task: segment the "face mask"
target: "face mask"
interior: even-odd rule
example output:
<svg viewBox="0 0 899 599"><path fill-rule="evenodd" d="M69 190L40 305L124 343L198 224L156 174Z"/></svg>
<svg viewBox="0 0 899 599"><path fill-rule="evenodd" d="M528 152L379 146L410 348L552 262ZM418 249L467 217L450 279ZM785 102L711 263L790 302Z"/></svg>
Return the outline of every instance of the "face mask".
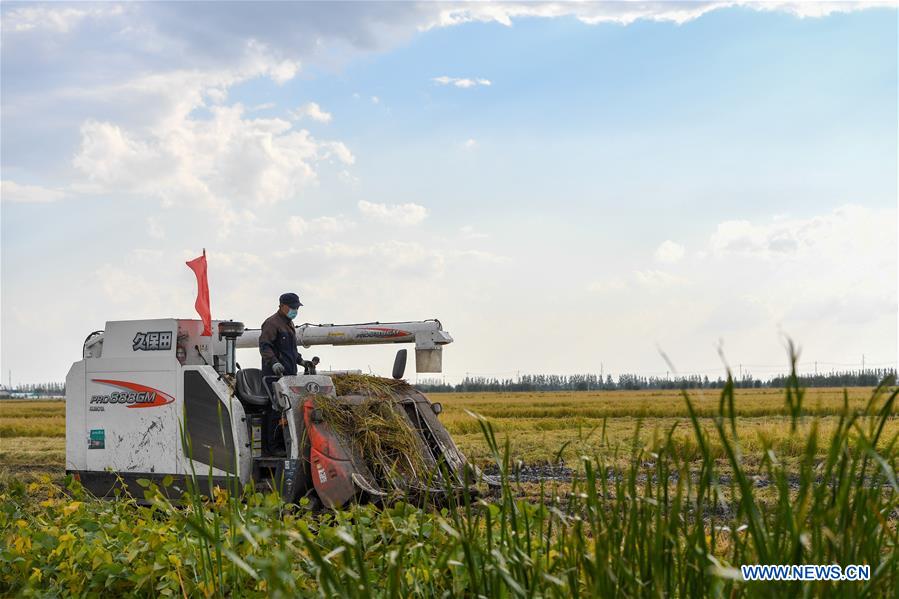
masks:
<svg viewBox="0 0 899 599"><path fill-rule="evenodd" d="M291 320L292 320L296 317L298 313L298 309L290 309L288 313L287 314L287 318Z"/></svg>

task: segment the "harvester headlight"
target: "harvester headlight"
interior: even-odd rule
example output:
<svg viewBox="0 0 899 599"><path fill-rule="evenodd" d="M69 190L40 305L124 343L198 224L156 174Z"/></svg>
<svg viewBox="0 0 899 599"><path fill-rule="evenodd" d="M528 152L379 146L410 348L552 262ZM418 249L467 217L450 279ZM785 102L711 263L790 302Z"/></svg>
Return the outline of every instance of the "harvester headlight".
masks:
<svg viewBox="0 0 899 599"><path fill-rule="evenodd" d="M438 402L436 402L431 404L431 407L435 415L438 415L443 411L442 404Z"/></svg>

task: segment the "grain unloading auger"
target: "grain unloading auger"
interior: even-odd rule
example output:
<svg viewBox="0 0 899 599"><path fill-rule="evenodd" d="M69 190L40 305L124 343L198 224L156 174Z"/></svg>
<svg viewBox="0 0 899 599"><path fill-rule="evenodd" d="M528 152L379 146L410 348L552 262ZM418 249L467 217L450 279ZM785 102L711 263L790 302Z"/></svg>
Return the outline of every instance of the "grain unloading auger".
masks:
<svg viewBox="0 0 899 599"><path fill-rule="evenodd" d="M442 407L401 379L405 365L405 349L398 352L392 380L349 373L300 374L273 380L270 391L259 369L238 367L236 349L258 347L259 330L245 330L241 322L213 321L213 336L202 336L203 324L196 320L163 319L107 322L105 329L91 334L84 343L83 358L72 366L66 378L66 468L94 493L104 497L122 482L137 492L139 479L161 480L171 475L175 493L185 489L188 478L199 482L205 493L210 485L253 484L278 488L285 500L293 502L307 496L332 509L354 500L379 502L398 493L419 500L440 501L448 493L459 494L480 480L492 483L467 461L437 417ZM443 346L453 341L437 320L347 325L301 325L295 329L298 346L414 343L417 372L441 372Z"/></svg>

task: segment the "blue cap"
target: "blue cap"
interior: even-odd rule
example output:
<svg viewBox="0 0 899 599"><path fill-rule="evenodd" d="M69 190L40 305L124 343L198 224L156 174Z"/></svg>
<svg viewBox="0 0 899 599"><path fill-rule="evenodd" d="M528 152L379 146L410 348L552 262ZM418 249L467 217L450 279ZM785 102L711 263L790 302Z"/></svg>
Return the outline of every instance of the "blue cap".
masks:
<svg viewBox="0 0 899 599"><path fill-rule="evenodd" d="M296 309L303 305L298 298L297 294L293 293L285 293L280 296L279 300L280 304L288 305L290 307Z"/></svg>

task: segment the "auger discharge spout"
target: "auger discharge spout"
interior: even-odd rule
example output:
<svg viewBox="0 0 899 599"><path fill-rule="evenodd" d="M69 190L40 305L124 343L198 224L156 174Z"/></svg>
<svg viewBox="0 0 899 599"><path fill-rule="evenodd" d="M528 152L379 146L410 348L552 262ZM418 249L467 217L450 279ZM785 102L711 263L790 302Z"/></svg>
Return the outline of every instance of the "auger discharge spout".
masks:
<svg viewBox="0 0 899 599"><path fill-rule="evenodd" d="M415 343L416 373L438 373L442 371L442 346L453 342L451 335L443 329L439 320L432 320L383 323L377 322L343 325L306 323L296 327L296 344L306 348L319 345L364 345L398 343ZM247 329L237 340L237 348L258 348L260 329Z"/></svg>

